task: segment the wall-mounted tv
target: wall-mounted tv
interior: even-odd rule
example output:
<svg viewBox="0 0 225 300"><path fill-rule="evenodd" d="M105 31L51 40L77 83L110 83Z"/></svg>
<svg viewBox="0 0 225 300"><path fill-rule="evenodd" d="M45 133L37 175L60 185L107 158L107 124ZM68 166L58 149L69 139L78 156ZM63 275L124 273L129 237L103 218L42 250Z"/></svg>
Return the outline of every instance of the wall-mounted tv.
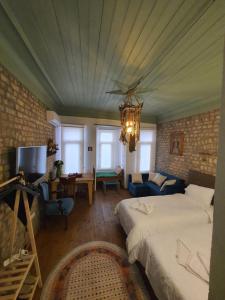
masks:
<svg viewBox="0 0 225 300"><path fill-rule="evenodd" d="M46 174L47 152L47 146L33 146L29 147L18 147L17 149L16 162L16 172L23 171L25 176L26 181L30 183L33 183L45 174Z"/></svg>

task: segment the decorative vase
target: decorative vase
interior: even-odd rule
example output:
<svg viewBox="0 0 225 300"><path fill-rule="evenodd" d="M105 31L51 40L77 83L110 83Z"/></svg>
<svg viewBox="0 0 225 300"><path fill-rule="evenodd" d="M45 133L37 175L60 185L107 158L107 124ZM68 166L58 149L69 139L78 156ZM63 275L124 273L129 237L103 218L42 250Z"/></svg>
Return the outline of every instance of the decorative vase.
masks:
<svg viewBox="0 0 225 300"><path fill-rule="evenodd" d="M58 165L56 168L56 177L59 178L62 176L62 165Z"/></svg>

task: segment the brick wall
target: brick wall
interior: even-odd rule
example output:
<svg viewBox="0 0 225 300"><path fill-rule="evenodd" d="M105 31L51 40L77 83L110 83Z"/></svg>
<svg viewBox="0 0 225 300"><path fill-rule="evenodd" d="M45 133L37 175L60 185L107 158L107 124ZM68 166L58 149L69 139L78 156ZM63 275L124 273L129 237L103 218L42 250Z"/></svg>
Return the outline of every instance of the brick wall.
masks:
<svg viewBox="0 0 225 300"><path fill-rule="evenodd" d="M48 138L54 138L54 127L47 122L46 117L46 107L28 91L16 78L0 65L0 182L7 180L11 175L11 170L12 160L14 160L15 147L21 146L40 145L47 144ZM12 212L6 204L2 203L0 205L0 262L9 255L9 251L10 239L11 237L9 233L12 225ZM26 234L25 229L22 223L18 222L18 226L16 248L23 247L26 241ZM33 205L32 209L36 215L33 221L35 233L37 232L40 221L40 216L39 203L36 201ZM48 171L51 169L54 161L54 156L48 158Z"/></svg>
<svg viewBox="0 0 225 300"><path fill-rule="evenodd" d="M163 170L169 173L180 176L182 178L187 179L189 169L196 170L205 173L215 175L216 171L218 140L220 114L218 109L210 112L197 115L182 119L164 123L158 125L157 132L157 144L156 167L157 170ZM169 153L170 149L170 134L177 131L184 132L184 152L182 156L173 155Z"/></svg>

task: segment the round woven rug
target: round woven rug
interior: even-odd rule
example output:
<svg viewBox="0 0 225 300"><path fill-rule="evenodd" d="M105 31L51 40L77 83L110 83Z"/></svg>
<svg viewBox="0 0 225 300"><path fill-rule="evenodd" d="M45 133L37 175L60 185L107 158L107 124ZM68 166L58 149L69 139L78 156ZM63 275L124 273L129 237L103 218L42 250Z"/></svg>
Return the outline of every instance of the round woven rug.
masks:
<svg viewBox="0 0 225 300"><path fill-rule="evenodd" d="M108 299L112 300L117 299L125 300L132 299L132 300L139 299L149 299L149 296L146 291L141 277L139 271L135 265L130 265L125 251L119 247L113 244L105 242L90 242L76 248L60 261L56 267L49 276L44 286L41 296L41 300L89 300L87 299L95 300Z"/></svg>

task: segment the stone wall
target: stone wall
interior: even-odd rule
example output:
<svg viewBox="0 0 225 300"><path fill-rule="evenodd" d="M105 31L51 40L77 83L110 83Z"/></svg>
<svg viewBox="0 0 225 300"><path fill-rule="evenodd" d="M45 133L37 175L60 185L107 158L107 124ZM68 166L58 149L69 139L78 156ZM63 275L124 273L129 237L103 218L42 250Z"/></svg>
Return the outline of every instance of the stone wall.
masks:
<svg viewBox="0 0 225 300"><path fill-rule="evenodd" d="M217 154L218 146L218 139L219 129L220 113L218 109L210 112L197 115L173 121L163 123L158 125L157 132L157 144L156 167L157 170L162 170L172 174L177 175L184 179L188 178L188 172L190 169L200 171L200 172L215 175L216 173ZM170 154L170 135L175 132L184 132L184 151L182 156Z"/></svg>
<svg viewBox="0 0 225 300"><path fill-rule="evenodd" d="M19 146L42 145L47 143L48 138L54 138L54 127L48 123L46 119L46 107L28 91L16 78L0 65L0 182L5 181L13 175L15 163L15 148ZM9 255L10 236L9 232L12 227L12 210L5 204L0 202L0 262ZM18 222L18 226L16 247L19 248L24 246L26 242L26 234L25 229L22 223ZM40 213L38 200L33 203L32 211L35 211L35 217L33 220L34 229L36 233L40 223ZM48 158L48 171L52 168L54 160L54 156Z"/></svg>

